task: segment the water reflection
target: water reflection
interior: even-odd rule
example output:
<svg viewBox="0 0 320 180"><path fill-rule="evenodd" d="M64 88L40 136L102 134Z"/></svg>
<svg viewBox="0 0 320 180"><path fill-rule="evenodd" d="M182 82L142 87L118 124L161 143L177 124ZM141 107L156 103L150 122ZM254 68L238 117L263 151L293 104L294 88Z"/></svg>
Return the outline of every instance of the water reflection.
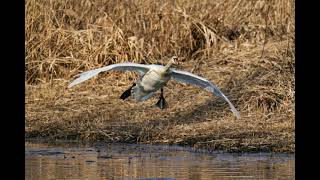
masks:
<svg viewBox="0 0 320 180"><path fill-rule="evenodd" d="M150 178L175 179L196 179L194 180L218 179L294 179L294 155L261 153L257 154L234 154L197 152L190 148L186 148L175 146L127 145L129 144L98 144L91 146L81 145L74 143L64 143L52 144L34 143L26 142L26 147L25 156L26 162L25 167L26 179L146 179Z"/></svg>

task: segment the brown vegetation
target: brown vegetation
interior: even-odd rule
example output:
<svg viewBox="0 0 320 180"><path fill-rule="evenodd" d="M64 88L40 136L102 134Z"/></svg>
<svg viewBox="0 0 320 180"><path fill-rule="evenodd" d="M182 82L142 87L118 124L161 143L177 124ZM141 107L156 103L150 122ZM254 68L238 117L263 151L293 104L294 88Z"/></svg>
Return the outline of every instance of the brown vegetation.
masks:
<svg viewBox="0 0 320 180"><path fill-rule="evenodd" d="M294 107L295 41L294 0L267 0L249 1L245 0L211 1L182 0L162 1L141 0L137 1L81 0L50 1L42 0L27 0L25 4L26 12L25 36L26 118L25 123L26 137L48 137L54 139L76 139L92 141L159 143L171 143L211 149L221 149L231 151L271 151L294 152L295 142ZM71 89L66 88L77 73L115 63L127 62L163 64L166 57L176 55L182 58L178 68L189 71L207 78L219 86L241 113L242 118L236 121L227 104L222 100L198 88L170 81L164 93L169 105L167 109L161 110L153 106L157 100L157 95L146 102L137 103L132 100L122 101L119 97L124 90L128 88L137 77L134 73L109 72L87 81Z"/></svg>

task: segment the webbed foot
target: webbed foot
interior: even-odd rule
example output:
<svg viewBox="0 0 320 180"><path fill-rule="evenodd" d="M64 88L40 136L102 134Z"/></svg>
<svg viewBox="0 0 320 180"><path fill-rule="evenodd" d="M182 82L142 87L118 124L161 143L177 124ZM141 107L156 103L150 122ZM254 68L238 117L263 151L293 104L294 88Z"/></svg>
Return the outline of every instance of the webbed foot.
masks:
<svg viewBox="0 0 320 180"><path fill-rule="evenodd" d="M133 83L133 84L130 88L125 91L124 91L120 97L120 99L124 100L130 96L131 95L131 91L132 89L136 84L137 83Z"/></svg>
<svg viewBox="0 0 320 180"><path fill-rule="evenodd" d="M161 92L158 102L156 103L156 107L157 106L161 109L163 109L167 107L167 103L163 95L163 90L161 87Z"/></svg>

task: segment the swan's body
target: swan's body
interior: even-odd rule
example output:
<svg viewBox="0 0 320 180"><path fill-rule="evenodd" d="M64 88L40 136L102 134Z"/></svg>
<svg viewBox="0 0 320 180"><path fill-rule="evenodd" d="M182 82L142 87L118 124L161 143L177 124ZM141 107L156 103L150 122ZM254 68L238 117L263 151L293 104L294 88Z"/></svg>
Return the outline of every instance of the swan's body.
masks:
<svg viewBox="0 0 320 180"><path fill-rule="evenodd" d="M229 100L218 88L218 87L207 80L203 78L193 74L185 71L181 71L171 68L170 68L177 58L174 55L166 66L158 65L148 65L132 63L123 63L115 64L92 70L81 73L77 79L76 79L68 86L69 88L82 82L92 77L97 75L101 72L112 70L131 71L137 72L140 76L140 80L136 83L130 88L122 94L121 98L124 99L132 94L135 100L139 101L143 101L148 99L157 91L161 88L161 95L158 103L162 104L161 109L165 102L163 95L163 88L171 78L177 81L197 86L202 88L214 94L223 98L229 105L232 111L237 118L240 118L239 112L235 108Z"/></svg>

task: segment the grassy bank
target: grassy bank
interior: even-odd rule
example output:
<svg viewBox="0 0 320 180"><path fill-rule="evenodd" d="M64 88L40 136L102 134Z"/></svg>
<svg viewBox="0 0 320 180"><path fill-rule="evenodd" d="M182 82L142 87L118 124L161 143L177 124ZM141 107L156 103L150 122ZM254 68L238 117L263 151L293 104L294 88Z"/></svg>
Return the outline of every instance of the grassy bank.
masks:
<svg viewBox="0 0 320 180"><path fill-rule="evenodd" d="M238 1L188 1L184 0L168 1L156 1L142 0L136 1L80 0L53 1L37 0L27 0L25 4L26 10L25 42L26 52L25 82L26 86L26 110L25 131L26 137L43 137L55 139L79 139L85 141L132 142L180 144L209 149L221 149L229 151L259 151L294 152L295 143L294 104L295 71L294 20L294 0ZM66 88L75 75L84 71L115 63L127 62L164 64L171 55L178 55L181 59L177 68L189 71L202 76L217 84L241 113L242 119L236 120L223 100L195 87L170 81L164 93L169 105L167 109L161 110L153 106L157 100L157 95L146 102L137 103L130 99L123 102L119 97L138 77L133 73L109 72L87 81L71 89Z"/></svg>

